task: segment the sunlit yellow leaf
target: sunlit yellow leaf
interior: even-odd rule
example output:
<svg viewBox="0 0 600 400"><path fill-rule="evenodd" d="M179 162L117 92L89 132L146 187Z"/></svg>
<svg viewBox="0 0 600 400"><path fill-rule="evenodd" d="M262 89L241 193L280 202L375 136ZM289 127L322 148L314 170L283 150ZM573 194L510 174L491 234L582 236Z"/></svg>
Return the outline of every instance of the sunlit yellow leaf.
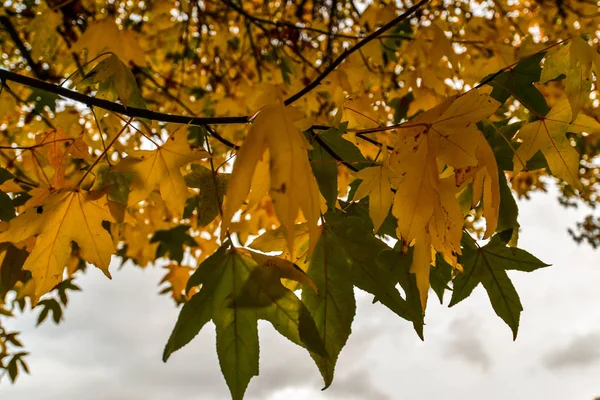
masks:
<svg viewBox="0 0 600 400"><path fill-rule="evenodd" d="M138 42L137 34L131 31L124 30L120 30L113 20L109 16L99 21L90 23L84 33L79 39L73 47L73 51L78 52L87 49L89 60L105 52L111 52L116 55L119 59L125 63L132 62L140 66L146 65L145 55Z"/></svg>
<svg viewBox="0 0 600 400"><path fill-rule="evenodd" d="M545 117L524 126L518 132L517 137L523 141L517 150L514 157L514 174L518 173L525 168L523 164L538 152L542 152L552 173L578 189L582 187L578 177L579 173L579 155L566 136L566 132L569 128L572 115L568 99L563 99L554 106Z"/></svg>
<svg viewBox="0 0 600 400"><path fill-rule="evenodd" d="M35 285L35 294L38 298L49 291L62 280L63 274L68 258L71 253L71 240L79 246L81 257L101 269L110 278L108 269L111 256L114 250L113 242L109 233L102 225L103 221L115 221L108 210L107 201L104 197L97 200L89 198L84 191L78 191L60 191L51 195L38 207L28 209L11 221L9 229L0 234L0 242L18 242L26 239L34 235L38 235L35 246L25 262L23 269L31 271Z"/></svg>
<svg viewBox="0 0 600 400"><path fill-rule="evenodd" d="M247 197L256 166L267 147L269 149L270 159L270 187L269 191L275 211L282 225L288 232L288 248L293 249L293 232L295 221L300 210L306 219L310 234L310 249L314 248L319 235L317 224L320 214L320 193L308 159L307 151L310 146L294 123L303 118L303 114L296 109L285 106L281 103L273 103L264 107L254 121L244 145L239 151L229 183L224 213L223 235L226 230L233 215Z"/></svg>
<svg viewBox="0 0 600 400"><path fill-rule="evenodd" d="M177 217L182 217L185 201L189 196L189 192L180 170L181 167L193 161L209 157L207 152L187 143L184 132L178 131L170 136L165 144L152 151L135 151L120 163L117 169L121 171L132 171L135 175L130 187L129 204L136 204L146 198L158 186L161 195L167 206Z"/></svg>
<svg viewBox="0 0 600 400"><path fill-rule="evenodd" d="M354 196L354 200L359 200L369 195L369 213L374 225L374 231L377 232L388 214L393 198L393 193L391 190L389 177L390 173L388 165L381 165L383 166L370 167L363 169L357 173L357 177L363 181L358 188Z"/></svg>

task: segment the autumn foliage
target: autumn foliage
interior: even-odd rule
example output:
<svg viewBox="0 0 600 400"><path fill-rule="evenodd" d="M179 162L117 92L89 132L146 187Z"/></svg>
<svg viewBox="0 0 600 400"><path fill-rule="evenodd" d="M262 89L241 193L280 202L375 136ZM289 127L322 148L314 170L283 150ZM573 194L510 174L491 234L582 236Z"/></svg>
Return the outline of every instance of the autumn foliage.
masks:
<svg viewBox="0 0 600 400"><path fill-rule="evenodd" d="M116 265L165 268L164 288L182 308L164 351L164 360L192 340L208 322L214 323L220 367L234 399L241 399L251 378L259 373L258 319L268 320L279 333L310 353L328 386L332 383L336 361L350 334L355 312L355 287L374 295L375 307L386 307L413 325L421 339L431 288L441 303L449 290L451 307L466 299L480 283L488 293L492 309L517 335L522 306L507 270L531 272L548 265L518 246L519 226L516 198L544 188L544 182L556 181L564 204L595 203L597 193L599 35L599 7L594 1L480 2L423 0L419 2L324 0L286 2L253 0L108 2L92 0L10 1L0 12L0 237L0 364L13 382L26 366L18 335L3 328L2 321L21 312L39 312L40 324L51 314L57 324L79 277L93 265L109 278ZM572 232L575 240L600 244L599 222L591 215Z"/></svg>

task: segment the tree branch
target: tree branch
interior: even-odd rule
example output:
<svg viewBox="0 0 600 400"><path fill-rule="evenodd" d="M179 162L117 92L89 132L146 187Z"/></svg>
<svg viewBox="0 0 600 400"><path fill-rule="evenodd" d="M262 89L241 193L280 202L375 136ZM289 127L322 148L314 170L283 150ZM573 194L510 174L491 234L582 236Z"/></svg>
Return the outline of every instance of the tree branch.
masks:
<svg viewBox="0 0 600 400"><path fill-rule="evenodd" d="M131 107L127 107L118 103L85 95L54 84L49 83L2 69L0 69L0 79L4 81L10 81L38 89L57 94L61 96L84 104L119 113L130 117L147 119L156 121L203 126L210 124L216 125L239 124L246 124L250 122L249 116L215 117L197 117L156 112L145 109Z"/></svg>
<svg viewBox="0 0 600 400"><path fill-rule="evenodd" d="M335 21L335 16L337 12L337 0L332 0L331 5L329 12L329 20L328 31L329 31L327 39L327 46L326 55L327 61L331 59L332 55L333 47L333 29Z"/></svg>
<svg viewBox="0 0 600 400"><path fill-rule="evenodd" d="M163 92L163 95L176 103L185 111L193 115L194 115L194 112L178 98L170 93L167 87L159 84L154 78L152 74L142 69L141 73L145 76L158 88ZM208 126L205 126L210 135L214 137L218 141L233 149L238 150L240 149L240 146L234 144L220 135L213 129Z"/></svg>
<svg viewBox="0 0 600 400"><path fill-rule="evenodd" d="M345 166L349 169L354 172L358 172L360 170L345 160L340 156L332 149L311 129L311 134L314 140L328 153L336 160Z"/></svg>
<svg viewBox="0 0 600 400"><path fill-rule="evenodd" d="M5 28L12 40L15 44L22 56L30 67L33 73L37 78L42 79L47 79L49 76L48 72L43 69L40 64L33 60L29 51L20 37L14 26L8 17L4 16L0 16L0 22Z"/></svg>
<svg viewBox="0 0 600 400"><path fill-rule="evenodd" d="M327 77L332 72L348 57L355 52L393 27L409 17L423 5L431 0L421 0L420 2L411 7L405 12L392 20L360 41L350 48L346 50L339 56L316 78L309 84L295 94L285 100L284 104L287 106L293 103L311 91L319 85L321 81Z"/></svg>

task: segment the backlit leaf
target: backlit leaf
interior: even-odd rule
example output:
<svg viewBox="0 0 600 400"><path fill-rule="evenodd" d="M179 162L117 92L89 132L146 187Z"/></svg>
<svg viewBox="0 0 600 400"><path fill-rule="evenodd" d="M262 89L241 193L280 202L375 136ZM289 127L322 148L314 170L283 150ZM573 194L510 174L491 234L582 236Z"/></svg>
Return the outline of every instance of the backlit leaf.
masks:
<svg viewBox="0 0 600 400"><path fill-rule="evenodd" d="M497 315L503 319L511 329L513 333L513 339L517 336L520 314L523 309L518 295L506 272L508 270L516 270L530 272L548 266L524 250L508 247L498 236L494 236L487 245L481 247L474 242L468 235L463 238L464 248L460 261L464 268L464 273L457 276L453 281L453 294L449 306L453 306L468 297L476 286L481 283L487 292L491 303Z"/></svg>
<svg viewBox="0 0 600 400"><path fill-rule="evenodd" d="M11 221L8 229L0 234L0 242L17 242L38 234L35 246L25 262L23 269L31 271L35 285L35 294L37 298L46 293L62 280L67 259L71 252L71 240L79 245L81 257L102 270L106 276L110 278L110 274L108 270L111 256L114 250L113 242L109 233L102 225L102 221L115 221L108 209L107 201L102 198L96 200L89 197L82 191L70 191L66 190L51 194L40 206L28 209Z"/></svg>

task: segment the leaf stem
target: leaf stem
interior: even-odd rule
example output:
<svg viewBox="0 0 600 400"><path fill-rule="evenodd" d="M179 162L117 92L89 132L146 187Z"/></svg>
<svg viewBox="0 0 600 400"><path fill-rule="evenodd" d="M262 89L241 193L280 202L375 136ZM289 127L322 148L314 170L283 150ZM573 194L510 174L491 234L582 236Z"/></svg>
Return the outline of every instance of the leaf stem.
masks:
<svg viewBox="0 0 600 400"><path fill-rule="evenodd" d="M127 122L108 145L106 148L97 158L87 170L85 173L75 186L75 187L79 187L84 180L98 163L106 154L108 151L120 136L131 123L133 121L133 117L131 117Z"/></svg>

